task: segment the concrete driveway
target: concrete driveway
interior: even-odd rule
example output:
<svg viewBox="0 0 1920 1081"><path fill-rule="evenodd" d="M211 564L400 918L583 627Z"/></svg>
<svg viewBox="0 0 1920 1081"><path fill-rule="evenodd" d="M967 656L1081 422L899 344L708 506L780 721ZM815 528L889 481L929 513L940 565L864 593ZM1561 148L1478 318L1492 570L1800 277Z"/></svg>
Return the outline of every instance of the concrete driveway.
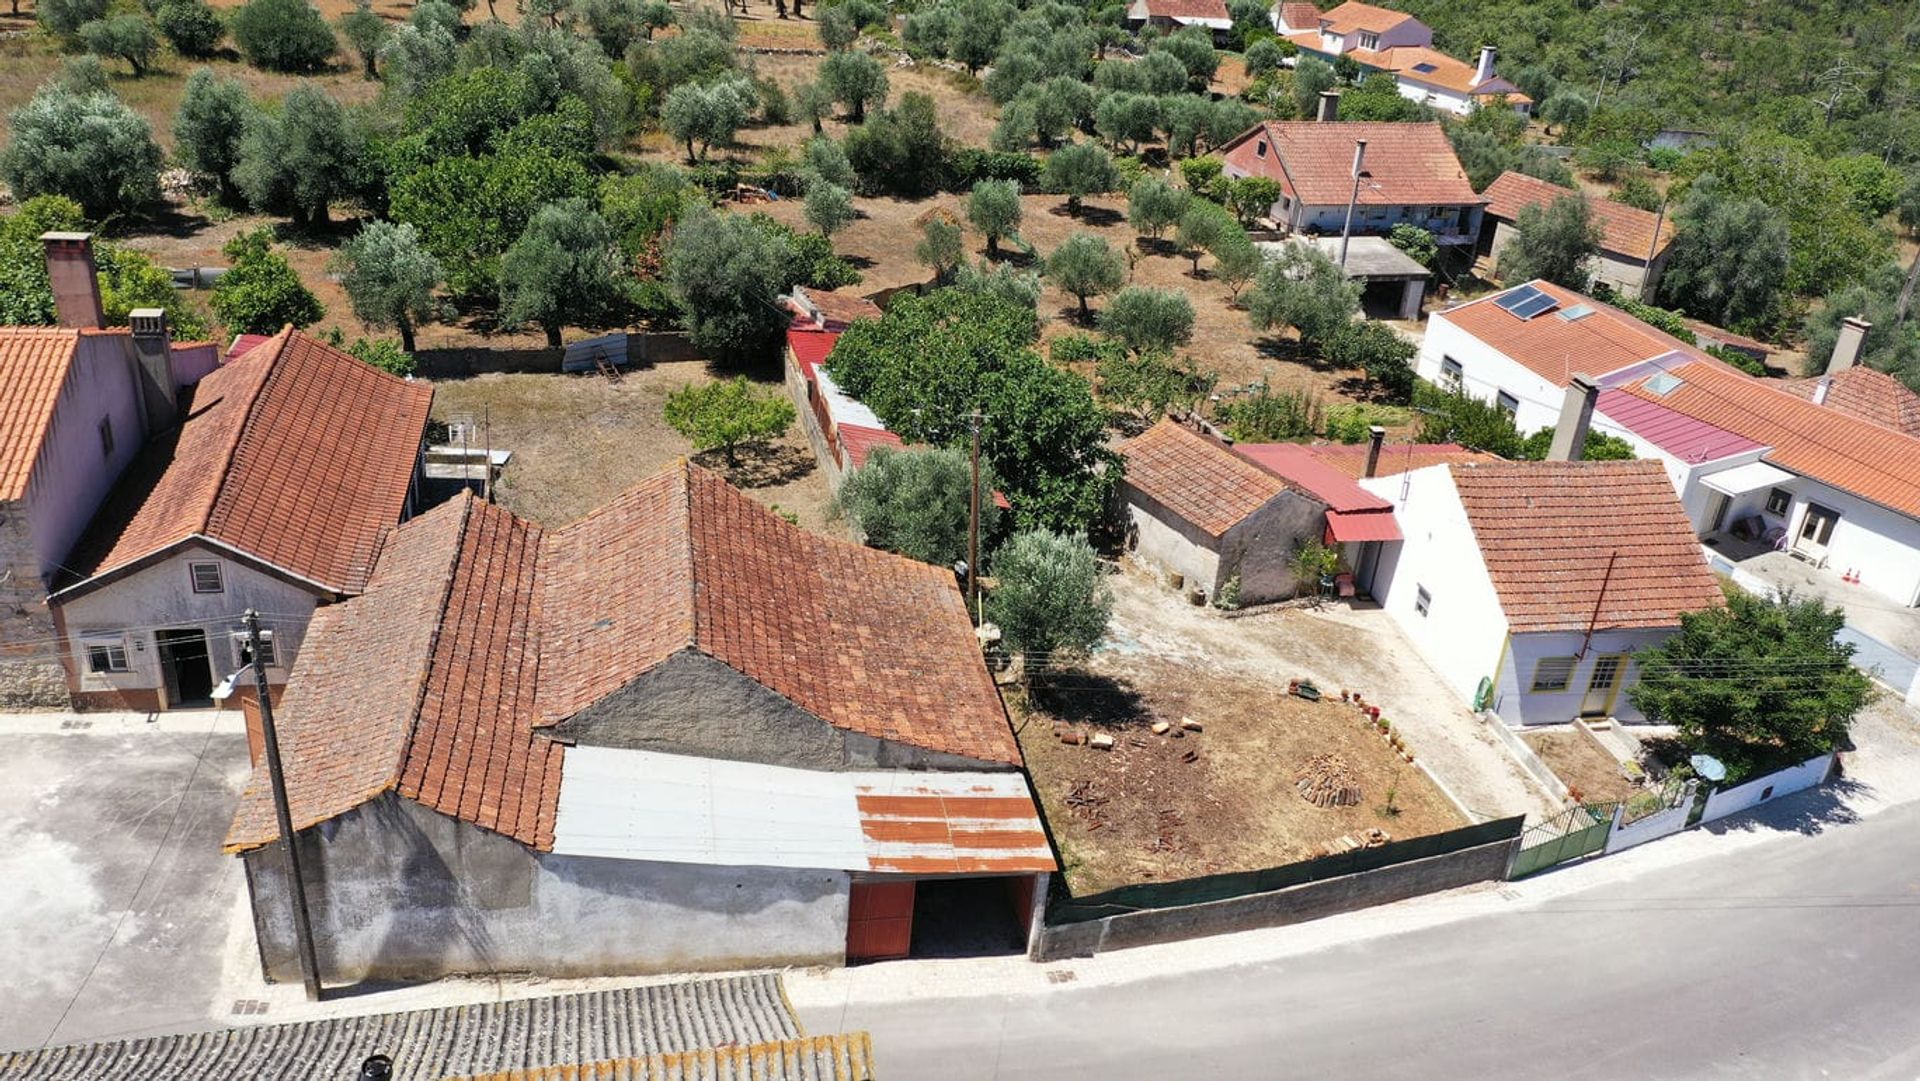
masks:
<svg viewBox="0 0 1920 1081"><path fill-rule="evenodd" d="M0 715L0 946L8 971L0 983L0 1050L212 1027L224 946L244 882L238 863L218 850L249 769L244 732L239 713L172 715L152 724L131 715Z"/></svg>

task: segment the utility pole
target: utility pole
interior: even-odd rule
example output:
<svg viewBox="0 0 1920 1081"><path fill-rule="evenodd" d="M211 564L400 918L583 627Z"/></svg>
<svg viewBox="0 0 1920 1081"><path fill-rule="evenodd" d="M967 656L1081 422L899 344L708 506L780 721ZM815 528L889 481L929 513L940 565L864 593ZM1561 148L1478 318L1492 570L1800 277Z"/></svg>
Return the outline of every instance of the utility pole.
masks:
<svg viewBox="0 0 1920 1081"><path fill-rule="evenodd" d="M971 435L971 469L968 568L968 605L976 610L976 619L979 599L978 582L980 573L979 560L979 531L981 508L980 475L980 437L983 414L976 410L969 416Z"/></svg>
<svg viewBox="0 0 1920 1081"><path fill-rule="evenodd" d="M1367 140L1356 140L1352 172L1352 188L1344 222L1338 262L1343 271L1346 267L1351 233L1364 164L1364 157L1367 145Z"/></svg>
<svg viewBox="0 0 1920 1081"><path fill-rule="evenodd" d="M484 501L490 505L493 501L491 488L492 478L491 441L490 430L490 403L486 403L483 409L483 438L486 458L484 463L483 486L483 493Z"/></svg>
<svg viewBox="0 0 1920 1081"><path fill-rule="evenodd" d="M249 608L243 617L248 636L250 663L255 679L265 756L267 760L281 843L285 859L295 920L296 939L306 994L309 1002L321 999L319 969L306 898L305 887L296 847L289 802L272 710L257 610Z"/></svg>
<svg viewBox="0 0 1920 1081"><path fill-rule="evenodd" d="M1641 282L1638 299L1645 303L1651 304L1652 282L1655 261L1660 248L1660 236L1668 203L1664 197L1657 213Z"/></svg>

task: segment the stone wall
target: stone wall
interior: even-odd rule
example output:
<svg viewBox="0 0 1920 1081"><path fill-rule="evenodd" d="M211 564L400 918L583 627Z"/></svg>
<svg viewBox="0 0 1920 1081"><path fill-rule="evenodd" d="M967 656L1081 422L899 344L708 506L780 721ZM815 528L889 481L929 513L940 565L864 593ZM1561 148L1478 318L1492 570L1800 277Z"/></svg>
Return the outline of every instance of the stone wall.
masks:
<svg viewBox="0 0 1920 1081"><path fill-rule="evenodd" d="M26 504L20 501L0 502L0 708L63 708L69 704L55 622L45 602L47 590L41 577Z"/></svg>

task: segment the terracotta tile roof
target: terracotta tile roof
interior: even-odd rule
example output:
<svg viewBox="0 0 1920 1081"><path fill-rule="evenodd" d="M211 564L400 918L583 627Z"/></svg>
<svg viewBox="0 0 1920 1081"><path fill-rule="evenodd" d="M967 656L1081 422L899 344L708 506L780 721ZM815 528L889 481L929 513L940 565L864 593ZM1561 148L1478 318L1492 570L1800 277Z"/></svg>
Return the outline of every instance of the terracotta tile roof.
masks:
<svg viewBox="0 0 1920 1081"><path fill-rule="evenodd" d="M1483 297L1436 314L1557 386L1566 386L1573 374L1584 373L1597 378L1643 361L1679 352L1686 361L1705 358L1691 343L1683 342L1605 303L1538 279L1526 284L1556 299L1558 307L1524 321L1494 303L1511 289ZM1570 321L1560 316L1577 307L1589 308L1591 314Z"/></svg>
<svg viewBox="0 0 1920 1081"><path fill-rule="evenodd" d="M1483 194L1491 200L1485 213L1509 222L1517 221L1521 210L1529 206L1545 208L1560 198L1576 195L1585 201L1592 217L1602 231L1602 249L1637 263L1645 263L1654 238L1656 221L1660 230L1659 249L1663 250L1671 244L1675 231L1672 219L1661 220L1659 215L1610 199L1595 198L1525 174L1511 171L1502 174L1489 185Z"/></svg>
<svg viewBox="0 0 1920 1081"><path fill-rule="evenodd" d="M432 387L396 378L291 329L212 372L182 395L183 424L145 449L102 508L69 560L77 584L202 534L338 593L358 593L368 579L380 532L399 520L404 510L432 397Z"/></svg>
<svg viewBox="0 0 1920 1081"><path fill-rule="evenodd" d="M1358 31L1384 32L1414 18L1409 14L1351 0L1343 3L1323 13L1320 17L1332 32L1343 34Z"/></svg>
<svg viewBox="0 0 1920 1081"><path fill-rule="evenodd" d="M1353 190L1352 165L1356 140L1366 139L1365 178L1357 201L1363 205L1412 205L1473 206L1486 201L1472 187L1439 123L1266 121L1239 136L1219 151L1229 163L1252 174L1267 176L1280 182L1289 195L1309 206L1346 205ZM1269 146L1264 156L1259 151L1262 144Z"/></svg>
<svg viewBox="0 0 1920 1081"><path fill-rule="evenodd" d="M1316 27L1321 16L1321 12L1315 4L1302 2L1286 2L1278 5L1280 20L1285 26L1297 29L1307 29Z"/></svg>
<svg viewBox="0 0 1920 1081"><path fill-rule="evenodd" d="M1289 488L1283 480L1232 451L1223 444L1192 431L1166 418L1146 432L1117 446L1125 462L1124 482L1216 539Z"/></svg>
<svg viewBox="0 0 1920 1081"><path fill-rule="evenodd" d="M796 287L788 307L800 309L795 318L795 324L830 330L843 330L854 321L861 319L879 319L883 313L873 301L850 292Z"/></svg>
<svg viewBox="0 0 1920 1081"><path fill-rule="evenodd" d="M1831 380L1823 403L1825 407L1869 421L1909 436L1920 437L1920 395L1892 376L1877 370L1855 365L1834 375L1781 381L1777 386L1783 391L1811 401L1821 380Z"/></svg>
<svg viewBox="0 0 1920 1081"><path fill-rule="evenodd" d="M684 648L695 648L773 690L835 727L934 751L998 763L1022 761L950 571L808 532L784 521L707 471L682 462L580 521L549 534L542 560L545 587L539 703L543 723L558 723Z"/></svg>
<svg viewBox="0 0 1920 1081"><path fill-rule="evenodd" d="M1460 93L1480 97L1505 96L1512 104L1531 104L1533 99L1521 92L1515 84L1495 74L1483 82L1477 80L1478 66L1428 47L1418 46L1403 46L1374 52L1356 49L1349 52L1358 62L1393 73L1397 76Z"/></svg>
<svg viewBox="0 0 1920 1081"><path fill-rule="evenodd" d="M1216 20L1231 23L1231 17L1224 0L1140 0L1149 16L1177 20Z"/></svg>
<svg viewBox="0 0 1920 1081"><path fill-rule="evenodd" d="M0 327L0 500L17 500L25 497L33 469L53 420L56 404L80 346L81 331L55 327Z"/></svg>
<svg viewBox="0 0 1920 1081"><path fill-rule="evenodd" d="M1723 604L1720 588L1701 557L1698 542L1660 461L1647 461L1527 462L1453 466L1449 469L1503 610L1513 633L1644 627L1677 626L1680 614Z"/></svg>
<svg viewBox="0 0 1920 1081"><path fill-rule="evenodd" d="M1461 464L1501 461L1497 456L1463 447L1457 444L1389 444L1384 444L1375 476L1388 476L1440 464ZM1364 444L1313 444L1310 449L1322 462L1352 478L1364 478L1368 446Z"/></svg>
<svg viewBox="0 0 1920 1081"><path fill-rule="evenodd" d="M1837 409L1820 406L1783 390L1771 381L1754 378L1713 361L1671 366L1667 373L1680 381L1663 394L1649 388L1647 379L1624 386L1626 392L1697 418L1770 448L1764 460L1912 517L1920 517L1920 440Z"/></svg>

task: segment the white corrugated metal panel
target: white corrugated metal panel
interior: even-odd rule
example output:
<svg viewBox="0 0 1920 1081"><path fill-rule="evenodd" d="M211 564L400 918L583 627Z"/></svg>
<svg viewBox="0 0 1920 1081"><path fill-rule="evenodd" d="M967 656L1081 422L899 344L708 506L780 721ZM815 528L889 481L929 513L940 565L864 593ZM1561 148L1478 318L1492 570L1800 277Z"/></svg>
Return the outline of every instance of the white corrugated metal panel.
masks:
<svg viewBox="0 0 1920 1081"><path fill-rule="evenodd" d="M848 395L836 385L824 366L815 369L820 390L827 405L829 414L836 425L846 424L885 430L885 426L873 411L862 403Z"/></svg>

